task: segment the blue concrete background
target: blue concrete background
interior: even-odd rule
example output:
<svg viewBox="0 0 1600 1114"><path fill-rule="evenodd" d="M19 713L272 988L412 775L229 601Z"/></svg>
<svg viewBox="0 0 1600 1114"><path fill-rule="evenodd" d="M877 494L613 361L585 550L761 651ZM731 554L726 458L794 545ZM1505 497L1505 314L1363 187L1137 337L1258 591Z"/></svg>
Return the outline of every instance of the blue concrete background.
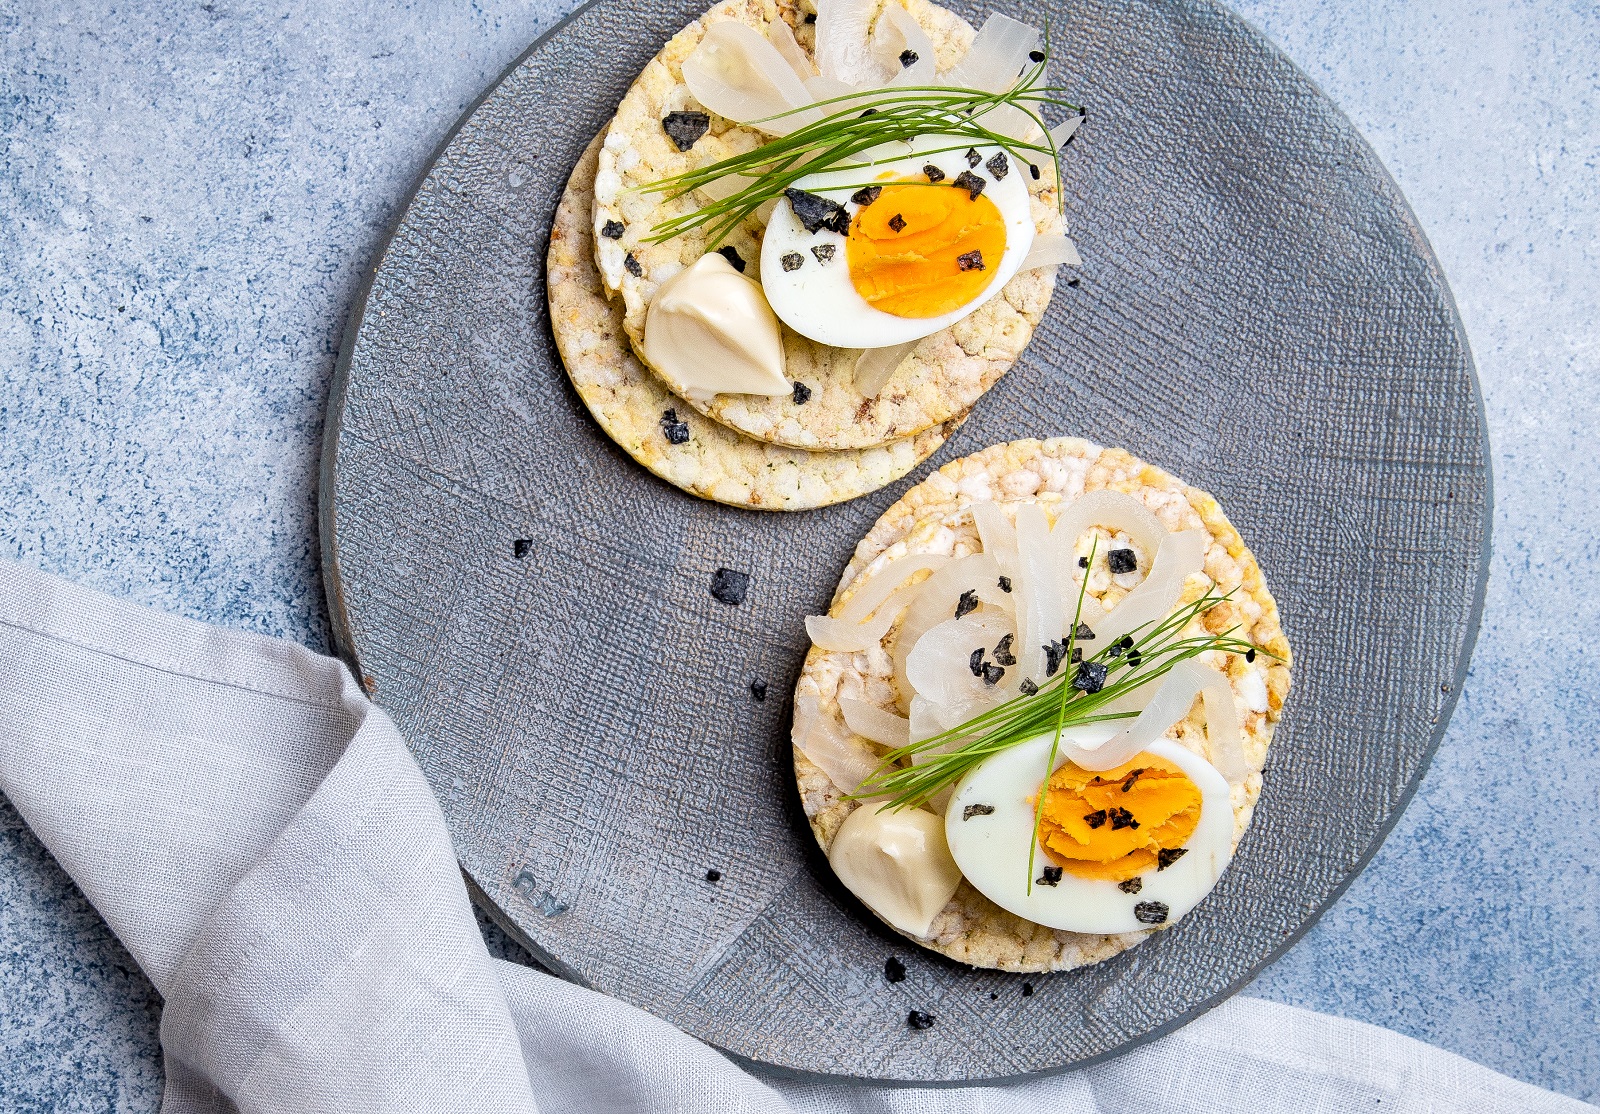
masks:
<svg viewBox="0 0 1600 1114"><path fill-rule="evenodd" d="M569 0L484 0L446 5L389 0L231 0L120 3L33 0L0 8L0 554L169 611L327 647L313 513L326 384L357 280L431 150L464 107L534 38L573 5ZM1513 1076L1590 1100L1600 1098L1600 760L1600 670L1593 647L1600 607L1600 401L1600 108L1600 10L1587 2L1245 0L1238 9L1292 56L1356 122L1407 193L1450 276L1480 367L1495 452L1496 543L1483 636L1458 711L1420 792L1376 860L1315 930L1248 992L1377 1023L1452 1049ZM0 1106L16 1111L156 1110L160 1087L157 995L6 803L0 805Z"/></svg>

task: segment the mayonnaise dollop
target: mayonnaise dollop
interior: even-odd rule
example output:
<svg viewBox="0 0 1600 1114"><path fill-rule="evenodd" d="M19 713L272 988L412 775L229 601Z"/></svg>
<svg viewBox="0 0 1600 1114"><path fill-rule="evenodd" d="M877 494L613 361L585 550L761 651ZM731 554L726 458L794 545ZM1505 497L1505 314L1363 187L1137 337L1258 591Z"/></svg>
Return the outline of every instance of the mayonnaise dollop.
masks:
<svg viewBox="0 0 1600 1114"><path fill-rule="evenodd" d="M841 825L829 850L829 862L837 876L861 901L892 926L918 937L926 937L932 922L957 891L962 875L947 846L944 819L922 809L909 809L899 812L879 812L876 804L870 802L852 812Z"/></svg>
<svg viewBox="0 0 1600 1114"><path fill-rule="evenodd" d="M741 275L721 253L708 253L660 286L649 306L645 322L644 356L651 366L685 396L702 401L718 394L788 395L794 390L784 375L784 353L779 323L759 284Z"/></svg>

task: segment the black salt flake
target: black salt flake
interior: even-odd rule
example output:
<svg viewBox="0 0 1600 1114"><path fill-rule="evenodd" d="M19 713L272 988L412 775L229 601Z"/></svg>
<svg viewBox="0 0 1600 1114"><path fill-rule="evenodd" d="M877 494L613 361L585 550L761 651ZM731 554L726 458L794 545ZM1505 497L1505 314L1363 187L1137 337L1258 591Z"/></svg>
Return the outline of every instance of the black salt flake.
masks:
<svg viewBox="0 0 1600 1114"><path fill-rule="evenodd" d="M1142 889L1143 881L1141 877L1137 876L1119 883L1118 887L1122 892L1130 894L1138 894Z"/></svg>
<svg viewBox="0 0 1600 1114"><path fill-rule="evenodd" d="M1045 866L1040 877L1036 880L1036 884L1041 886L1054 887L1058 885L1063 875L1063 869L1058 866Z"/></svg>
<svg viewBox="0 0 1600 1114"><path fill-rule="evenodd" d="M995 806L988 804L979 803L965 806L962 815L963 821L969 821L975 817L992 815L995 811Z"/></svg>
<svg viewBox="0 0 1600 1114"><path fill-rule="evenodd" d="M1255 648L1251 648L1246 652L1244 656L1247 663L1253 663L1257 655Z"/></svg>
<svg viewBox="0 0 1600 1114"><path fill-rule="evenodd" d="M670 445L679 445L687 443L690 439L690 431L686 422L680 421L675 408L669 408L664 411L660 421L661 428Z"/></svg>
<svg viewBox="0 0 1600 1114"><path fill-rule="evenodd" d="M809 401L813 394L812 389L801 381L795 380L792 386L792 394L793 400L796 405L803 405Z"/></svg>
<svg viewBox="0 0 1600 1114"><path fill-rule="evenodd" d="M1163 848L1158 850L1158 863L1157 868L1158 872L1167 868L1187 853L1187 848L1179 847L1177 848Z"/></svg>
<svg viewBox="0 0 1600 1114"><path fill-rule="evenodd" d="M1002 667L992 664L985 663L982 668L982 674L985 685L994 686L1003 678L1005 671Z"/></svg>
<svg viewBox="0 0 1600 1114"><path fill-rule="evenodd" d="M882 186L866 186L858 190L852 195L851 200L858 205L865 207L876 201L882 192Z"/></svg>
<svg viewBox="0 0 1600 1114"><path fill-rule="evenodd" d="M1086 824L1092 829L1097 829L1105 824L1107 817L1107 812L1104 808L1085 815L1083 818Z"/></svg>
<svg viewBox="0 0 1600 1114"><path fill-rule="evenodd" d="M1029 52L1029 60L1034 63L1039 63L1045 61L1045 54L1041 51L1036 49Z"/></svg>
<svg viewBox="0 0 1600 1114"><path fill-rule="evenodd" d="M998 585L1001 591L1008 593L1012 592L1012 580L1007 576L1001 575L998 579Z"/></svg>
<svg viewBox="0 0 1600 1114"><path fill-rule="evenodd" d="M1107 814L1112 830L1132 829L1137 830L1140 825L1129 810L1120 807L1107 810Z"/></svg>
<svg viewBox="0 0 1600 1114"><path fill-rule="evenodd" d="M970 200L975 200L983 191L987 183L985 179L969 170L963 170L952 182L953 187L968 190Z"/></svg>
<svg viewBox="0 0 1600 1114"><path fill-rule="evenodd" d="M794 188L789 186L784 192L796 217L808 233L814 233L820 229L826 229L844 235L849 231L849 216L842 206L829 199Z"/></svg>
<svg viewBox="0 0 1600 1114"><path fill-rule="evenodd" d="M1091 694L1098 693L1104 686L1109 668L1104 664L1087 661L1080 663L1072 681L1072 687Z"/></svg>
<svg viewBox="0 0 1600 1114"><path fill-rule="evenodd" d="M625 255L624 264L626 270L635 277L642 277L644 272L642 266L631 252Z"/></svg>
<svg viewBox="0 0 1600 1114"><path fill-rule="evenodd" d="M828 263L835 257L836 251L836 245L829 243L815 245L810 250L819 263L824 264Z"/></svg>
<svg viewBox="0 0 1600 1114"><path fill-rule="evenodd" d="M1166 903L1154 901L1136 903L1134 910L1134 916L1140 923L1154 925L1166 922L1170 912L1169 907Z"/></svg>
<svg viewBox="0 0 1600 1114"><path fill-rule="evenodd" d="M899 233L906 227L906 223L902 215L896 214L886 223L894 232Z"/></svg>
<svg viewBox="0 0 1600 1114"><path fill-rule="evenodd" d="M960 619L978 608L979 603L975 589L969 589L960 594L954 613L954 618Z"/></svg>
<svg viewBox="0 0 1600 1114"><path fill-rule="evenodd" d="M524 559L531 550L532 546L532 539L513 539L512 548L513 557L518 560Z"/></svg>
<svg viewBox="0 0 1600 1114"><path fill-rule="evenodd" d="M1038 686L1030 679L1024 679L1019 686L1019 690L1022 694L1030 697L1036 695L1038 691Z"/></svg>
<svg viewBox="0 0 1600 1114"><path fill-rule="evenodd" d="M743 603L747 595L750 577L747 573L720 567L712 575L709 592L718 601L733 607Z"/></svg>
<svg viewBox="0 0 1600 1114"><path fill-rule="evenodd" d="M803 265L804 261L803 257L800 253L794 252L789 252L782 255L780 261L785 272L792 272L799 269Z"/></svg>
<svg viewBox="0 0 1600 1114"><path fill-rule="evenodd" d="M976 167L982 161L981 157L974 147L969 149L964 156L969 167Z"/></svg>
<svg viewBox="0 0 1600 1114"><path fill-rule="evenodd" d="M969 667L974 677L981 677L983 674L984 662L983 664L984 649L981 646L973 651L969 658Z"/></svg>
<svg viewBox="0 0 1600 1114"><path fill-rule="evenodd" d="M745 272L747 264L738 251L730 245L718 249L719 254L723 255L734 269L741 274Z"/></svg>
<svg viewBox="0 0 1600 1114"><path fill-rule="evenodd" d="M935 1023L935 1016L920 1010L913 1009L908 1013L907 1024L912 1030L923 1031L932 1027Z"/></svg>
<svg viewBox="0 0 1600 1114"><path fill-rule="evenodd" d="M620 239L623 235L625 231L625 227L621 222L614 219L610 219L602 226L601 235L606 238L614 240Z"/></svg>
<svg viewBox="0 0 1600 1114"><path fill-rule="evenodd" d="M1022 997L1030 997L1034 995L1035 989L1031 982L1024 982L1021 989L1021 993Z"/></svg>
<svg viewBox="0 0 1600 1114"><path fill-rule="evenodd" d="M1094 640L1097 636L1093 629L1083 622L1079 622L1074 631L1074 638L1078 641L1085 641Z"/></svg>
<svg viewBox="0 0 1600 1114"><path fill-rule="evenodd" d="M958 256L956 261L959 271L984 270L985 266L981 250L975 250Z"/></svg>
<svg viewBox="0 0 1600 1114"><path fill-rule="evenodd" d="M886 980L891 983L898 983L905 979L907 972L904 962L895 956L891 956L885 960L884 969L884 975Z"/></svg>
<svg viewBox="0 0 1600 1114"><path fill-rule="evenodd" d="M705 881L712 883L716 883L720 881L723 876L721 872L714 869L709 869L705 875Z"/></svg>
<svg viewBox="0 0 1600 1114"><path fill-rule="evenodd" d="M926 164L923 168L923 172L930 183L937 183L943 181L946 176L943 170L932 164Z"/></svg>
<svg viewBox="0 0 1600 1114"><path fill-rule="evenodd" d="M662 121L663 129L681 153L690 150L700 138L706 134L710 125L709 115L702 112L675 111L667 115Z"/></svg>
<svg viewBox="0 0 1600 1114"><path fill-rule="evenodd" d="M1137 557L1132 549L1123 548L1110 550L1107 555L1107 562L1109 570L1115 574L1129 573L1137 570Z"/></svg>
<svg viewBox="0 0 1600 1114"><path fill-rule="evenodd" d="M995 180L1003 180L1008 174L1010 169L1009 162L1004 152L998 152L985 163L986 168Z"/></svg>
<svg viewBox="0 0 1600 1114"><path fill-rule="evenodd" d="M768 690L768 683L763 679L758 677L750 680L749 685L749 690L753 699L759 703L764 703L766 699Z"/></svg>
<svg viewBox="0 0 1600 1114"><path fill-rule="evenodd" d="M918 53L908 48L904 50L899 54L898 59L903 68L908 68L916 63L919 59Z"/></svg>
<svg viewBox="0 0 1600 1114"><path fill-rule="evenodd" d="M993 657L996 662L1002 665L1008 666L1016 664L1016 660L1012 651L1013 641L1013 635L1008 633L994 646Z"/></svg>
<svg viewBox="0 0 1600 1114"><path fill-rule="evenodd" d="M1039 180L1041 177L1041 172L1038 166L1030 163L1029 168L1031 176L1034 180Z"/></svg>

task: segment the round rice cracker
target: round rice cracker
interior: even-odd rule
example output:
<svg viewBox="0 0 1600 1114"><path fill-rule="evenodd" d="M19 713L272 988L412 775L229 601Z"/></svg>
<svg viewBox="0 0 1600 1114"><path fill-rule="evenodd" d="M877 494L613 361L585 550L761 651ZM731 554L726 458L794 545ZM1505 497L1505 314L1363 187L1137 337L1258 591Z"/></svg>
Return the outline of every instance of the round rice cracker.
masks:
<svg viewBox="0 0 1600 1114"><path fill-rule="evenodd" d="M1261 769L1290 684L1290 649L1259 566L1213 497L1118 449L1104 449L1077 438L1000 444L947 465L908 492L880 518L859 544L844 572L829 612L834 615L887 562L907 553L941 553L959 557L982 549L969 511L973 503L992 500L1011 510L1025 502L1038 502L1051 512L1088 491L1111 489L1137 497L1171 531L1202 528L1209 534L1203 571L1224 589L1236 589L1233 603L1215 610L1210 622L1217 632L1239 622L1252 642L1280 659L1225 654L1215 666L1227 676L1241 712L1248 777L1232 790L1235 847L1249 825L1261 786ZM953 899L932 923L929 937L915 942L965 964L1021 972L1062 971L1102 961L1136 944L1156 930L1096 936L1046 928L1000 909L963 880ZM820 714L832 716L846 737L839 701L846 696L901 713L889 656L898 622L878 649L863 653L827 652L813 646L805 661L795 694L817 697ZM793 760L802 803L817 841L826 853L842 821L860 804L845 799L826 774L796 748ZM1114 577L1098 558L1090 576L1088 594L1111 606L1143 577L1141 572ZM1203 712L1197 707L1167 735L1199 755L1207 755ZM1140 570L1148 570L1151 556L1124 536L1096 528L1100 555L1113 546L1136 549ZM852 735L861 752L876 757L882 748ZM1204 588L1204 577L1194 576L1187 585L1190 599ZM1078 553L1087 554L1091 535L1085 534Z"/></svg>
<svg viewBox="0 0 1600 1114"><path fill-rule="evenodd" d="M685 404L751 437L777 444L816 450L859 449L907 437L963 414L1010 368L1026 346L1052 298L1056 267L1020 271L990 300L963 320L922 340L873 400L854 387L854 366L860 351L818 344L783 326L787 376L812 388L811 401L798 407L791 398L723 394L703 403L684 398ZM695 230L658 245L644 242L654 224L698 206L692 195L668 203L637 188L760 145L763 134L714 115L710 130L687 152L680 152L661 125L670 111L703 110L682 81L681 67L712 23L736 19L764 33L779 18L789 23L802 47L810 52L815 32L793 0L725 0L673 38L645 68L621 103L601 151L593 216L599 267L608 292L622 295L624 329L641 355L647 306L659 285L707 252L707 236ZM965 54L974 30L953 13L923 0L887 0L902 3L936 44L939 70L946 70ZM1030 180L1032 214L1039 233L1061 233L1054 167L1044 160L1039 181ZM766 220L751 216L726 241L746 263L746 275L759 280L761 238ZM625 228L619 240L598 235L610 220ZM640 268L638 277L625 264L630 255Z"/></svg>
<svg viewBox="0 0 1600 1114"><path fill-rule="evenodd" d="M960 416L911 438L864 450L816 453L759 443L688 410L633 355L621 326L621 307L606 298L594 266L590 212L597 153L603 137L597 136L575 166L553 222L546 268L552 329L560 354L578 394L605 432L636 460L658 476L696 496L750 509L795 511L824 506L866 494L899 479L939 449L965 416ZM675 445L668 440L663 423L668 410L688 428L688 441Z"/></svg>

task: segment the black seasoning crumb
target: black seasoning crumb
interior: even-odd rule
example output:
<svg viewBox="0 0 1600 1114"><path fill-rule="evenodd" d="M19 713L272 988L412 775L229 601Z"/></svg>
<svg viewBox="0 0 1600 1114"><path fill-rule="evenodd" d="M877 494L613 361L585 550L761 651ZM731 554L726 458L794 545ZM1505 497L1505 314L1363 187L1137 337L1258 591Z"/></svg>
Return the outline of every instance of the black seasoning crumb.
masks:
<svg viewBox="0 0 1600 1114"><path fill-rule="evenodd" d="M951 182L954 187L968 190L970 199L975 200L983 191L987 183L985 179L980 176L974 174L969 170L964 170Z"/></svg>
<svg viewBox="0 0 1600 1114"><path fill-rule="evenodd" d="M803 23L808 25L815 24L817 19L816 13L806 13L803 18Z"/></svg>
<svg viewBox="0 0 1600 1114"><path fill-rule="evenodd" d="M1045 55L1042 51L1036 50L1032 50L1028 56L1030 61L1037 63L1043 62L1045 59Z"/></svg>
<svg viewBox="0 0 1600 1114"><path fill-rule="evenodd" d="M1041 173L1038 166L1030 163L1029 166L1031 177L1035 180L1039 180L1041 177Z"/></svg>
<svg viewBox="0 0 1600 1114"><path fill-rule="evenodd" d="M642 277L643 273L642 266L631 252L625 255L624 264L626 270L635 277Z"/></svg>
<svg viewBox="0 0 1600 1114"><path fill-rule="evenodd" d="M981 677L983 674L983 659L984 651L981 646L973 651L969 658L969 667L972 673L976 677Z"/></svg>
<svg viewBox="0 0 1600 1114"><path fill-rule="evenodd" d="M1079 622L1076 627L1074 633L1074 638L1079 641L1087 641L1096 639L1096 633L1085 623Z"/></svg>
<svg viewBox="0 0 1600 1114"><path fill-rule="evenodd" d="M1042 874L1036 881L1037 885L1052 887L1058 886L1064 872L1060 866L1045 866Z"/></svg>
<svg viewBox="0 0 1600 1114"><path fill-rule="evenodd" d="M808 402L812 396L812 389L798 380L793 383L792 395L795 405L802 405Z"/></svg>
<svg viewBox="0 0 1600 1114"><path fill-rule="evenodd" d="M1081 280L1077 278L1073 278L1068 280L1067 284L1069 287L1076 288L1081 285Z"/></svg>
<svg viewBox="0 0 1600 1114"><path fill-rule="evenodd" d="M954 618L959 619L972 612L978 607L979 603L975 589L963 591L958 600L954 613Z"/></svg>
<svg viewBox="0 0 1600 1114"><path fill-rule="evenodd" d="M998 999L998 994L992 991L989 996L992 1001Z"/></svg>
<svg viewBox="0 0 1600 1114"><path fill-rule="evenodd" d="M1083 568L1087 568L1088 564L1088 560L1086 556L1080 556L1078 559L1078 567Z"/></svg>
<svg viewBox="0 0 1600 1114"><path fill-rule="evenodd" d="M1133 550L1127 548L1110 550L1107 555L1107 561L1108 567L1112 573L1117 574L1133 572L1137 570L1137 559Z"/></svg>
<svg viewBox="0 0 1600 1114"><path fill-rule="evenodd" d="M719 254L723 255L734 269L741 274L745 272L747 263L733 246L725 246L718 249Z"/></svg>
<svg viewBox="0 0 1600 1114"><path fill-rule="evenodd" d="M831 261L835 257L836 251L836 245L830 243L816 245L811 248L812 253L819 263L825 264Z"/></svg>
<svg viewBox="0 0 1600 1114"><path fill-rule="evenodd" d="M884 974L887 981L891 983L898 983L905 979L907 970L903 962L897 957L891 956L885 961Z"/></svg>
<svg viewBox="0 0 1600 1114"><path fill-rule="evenodd" d="M1186 854L1188 848L1169 848L1158 849L1158 871L1164 870Z"/></svg>
<svg viewBox="0 0 1600 1114"><path fill-rule="evenodd" d="M998 585L1003 592L1010 593L1012 590L1012 580L1008 577L1003 575L998 578Z"/></svg>
<svg viewBox="0 0 1600 1114"><path fill-rule="evenodd" d="M781 257L780 261L785 272L792 272L799 269L803 264L804 260L801 254L795 252L786 253Z"/></svg>
<svg viewBox="0 0 1600 1114"><path fill-rule="evenodd" d="M998 152L989 159L985 165L993 178L998 181L1004 179L1010 171L1009 162L1004 152Z"/></svg>
<svg viewBox="0 0 1600 1114"><path fill-rule="evenodd" d="M1121 791L1125 793L1129 792L1139 777L1145 772L1145 768L1136 768L1127 775L1122 784Z"/></svg>
<svg viewBox="0 0 1600 1114"><path fill-rule="evenodd" d="M720 881L722 877L721 872L714 869L706 871L705 878L707 882L715 883Z"/></svg>
<svg viewBox="0 0 1600 1114"><path fill-rule="evenodd" d="M765 702L768 690L768 684L763 678L753 678L749 683L749 690L753 699L760 704Z"/></svg>
<svg viewBox="0 0 1600 1114"><path fill-rule="evenodd" d="M612 219L606 221L602 228L601 233L603 237L615 240L620 239L624 233L625 229L624 225L619 221Z"/></svg>
<svg viewBox="0 0 1600 1114"><path fill-rule="evenodd" d="M1107 818L1107 814L1106 810L1102 809L1085 815L1083 819L1088 826L1092 829L1097 829L1105 823Z"/></svg>
<svg viewBox="0 0 1600 1114"><path fill-rule="evenodd" d="M910 1028L917 1031L923 1031L933 1027L936 1017L923 1011L913 1009L908 1013L907 1023Z"/></svg>
<svg viewBox="0 0 1600 1114"><path fill-rule="evenodd" d="M1021 989L1021 993L1022 997L1030 997L1034 995L1035 989L1031 982L1024 982Z"/></svg>
<svg viewBox="0 0 1600 1114"><path fill-rule="evenodd" d="M849 229L849 216L841 205L829 199L790 187L784 191L796 217L808 233L816 233L820 228L846 235Z"/></svg>
<svg viewBox="0 0 1600 1114"><path fill-rule="evenodd" d="M690 440L690 432L687 423L679 421L675 408L668 408L663 413L660 424L664 434L669 443L675 445L682 445Z"/></svg>
<svg viewBox="0 0 1600 1114"><path fill-rule="evenodd" d="M987 804L972 804L965 807L963 811L963 821L968 821L977 816L983 816L992 815L995 810L994 806Z"/></svg>
<svg viewBox="0 0 1600 1114"><path fill-rule="evenodd" d="M1053 640L1049 643L1042 646L1046 656L1046 677L1053 676L1059 668L1066 653L1065 644L1057 640Z"/></svg>
<svg viewBox="0 0 1600 1114"><path fill-rule="evenodd" d="M982 667L982 674L985 684L989 686L993 686L999 682L1004 676L1005 670L997 665L991 664L984 664Z"/></svg>
<svg viewBox="0 0 1600 1114"><path fill-rule="evenodd" d="M709 130L710 120L708 113L676 111L667 115L662 121L663 129L680 152L688 151Z"/></svg>
<svg viewBox="0 0 1600 1114"><path fill-rule="evenodd" d="M851 200L858 205L865 207L875 202L882 192L882 186L867 186L858 190L852 195Z"/></svg>
<svg viewBox="0 0 1600 1114"><path fill-rule="evenodd" d="M1132 651L1127 658L1127 665L1131 668L1138 668L1142 663L1142 655L1137 651Z"/></svg>
<svg viewBox="0 0 1600 1114"><path fill-rule="evenodd" d="M1007 633L996 645L993 652L994 660L999 664L1008 666L1016 664L1016 660L1012 652L1013 634Z"/></svg>
<svg viewBox="0 0 1600 1114"><path fill-rule="evenodd" d="M1124 881L1118 884L1118 889L1125 893L1132 894L1138 894L1142 889L1143 882L1141 877L1135 877Z"/></svg>
<svg viewBox="0 0 1600 1114"><path fill-rule="evenodd" d="M718 568L713 574L710 584L710 594L718 601L731 606L737 606L745 600L749 584L749 574L725 568Z"/></svg>
<svg viewBox="0 0 1600 1114"><path fill-rule="evenodd" d="M976 167L982 160L975 148L969 148L964 156L969 167Z"/></svg>
<svg viewBox="0 0 1600 1114"><path fill-rule="evenodd" d="M870 108L860 113L859 118L866 118L877 114L878 110L874 108Z"/></svg>
<svg viewBox="0 0 1600 1114"><path fill-rule="evenodd" d="M908 68L916 63L919 59L919 55L914 50L906 49L899 54L898 59L903 68Z"/></svg>
<svg viewBox="0 0 1600 1114"><path fill-rule="evenodd" d="M926 164L923 168L923 172L930 183L937 183L944 180L946 176L944 172L938 167L932 164Z"/></svg>
<svg viewBox="0 0 1600 1114"><path fill-rule="evenodd" d="M1256 657L1256 649L1250 648L1244 656L1247 662L1253 663Z"/></svg>
<svg viewBox="0 0 1600 1114"><path fill-rule="evenodd" d="M1072 681L1072 687L1091 694L1099 692L1104 686L1108 672L1107 665L1094 662L1085 661L1080 663Z"/></svg>
<svg viewBox="0 0 1600 1114"><path fill-rule="evenodd" d="M958 256L956 260L960 271L984 270L985 266L981 251L976 250Z"/></svg>
<svg viewBox="0 0 1600 1114"><path fill-rule="evenodd" d="M1132 829L1137 830L1140 826L1138 822L1126 808L1115 808L1107 811L1112 830Z"/></svg>
<svg viewBox="0 0 1600 1114"><path fill-rule="evenodd" d="M1038 691L1038 686L1030 679L1024 679L1019 686L1019 690L1023 695L1030 696L1036 695Z"/></svg>
<svg viewBox="0 0 1600 1114"><path fill-rule="evenodd" d="M532 543L531 539L514 539L512 545L513 558L520 560L526 557L532 547Z"/></svg>
<svg viewBox="0 0 1600 1114"><path fill-rule="evenodd" d="M1077 664L1083 660L1083 652L1081 648L1075 646L1072 650L1070 660L1072 664Z"/></svg>
<svg viewBox="0 0 1600 1114"><path fill-rule="evenodd" d="M1169 909L1167 903L1151 901L1138 903L1134 909L1135 918L1141 923L1153 925L1163 923L1168 919Z"/></svg>
<svg viewBox="0 0 1600 1114"><path fill-rule="evenodd" d="M887 223L890 228L897 233L905 229L906 223L900 214L895 214Z"/></svg>

